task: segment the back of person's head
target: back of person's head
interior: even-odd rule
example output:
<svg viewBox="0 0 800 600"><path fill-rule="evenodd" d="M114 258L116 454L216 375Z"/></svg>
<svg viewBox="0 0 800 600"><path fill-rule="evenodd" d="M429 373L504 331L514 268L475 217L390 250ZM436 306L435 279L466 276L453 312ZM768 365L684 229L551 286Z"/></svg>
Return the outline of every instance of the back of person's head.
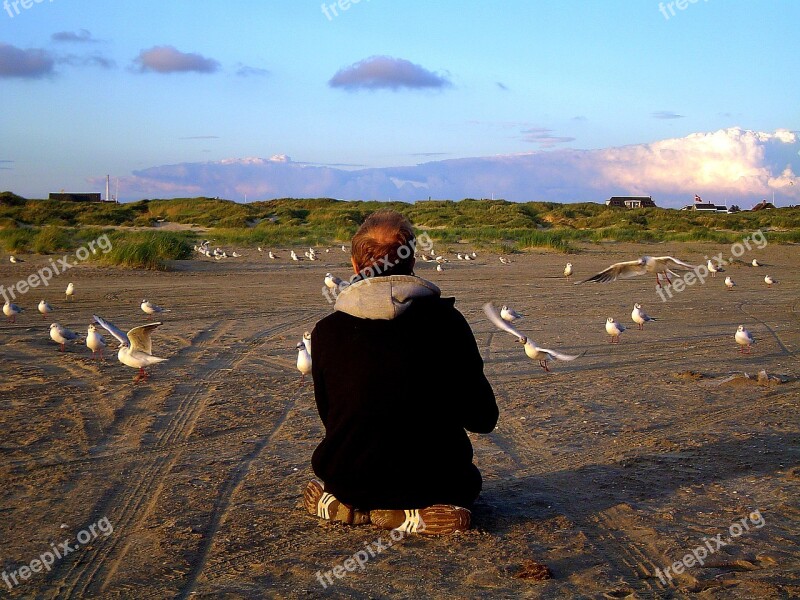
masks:
<svg viewBox="0 0 800 600"><path fill-rule="evenodd" d="M351 252L355 269L360 273L369 273L377 275L413 275L415 242L415 237L412 225L406 217L395 211L386 209L378 211L369 215L352 239Z"/></svg>

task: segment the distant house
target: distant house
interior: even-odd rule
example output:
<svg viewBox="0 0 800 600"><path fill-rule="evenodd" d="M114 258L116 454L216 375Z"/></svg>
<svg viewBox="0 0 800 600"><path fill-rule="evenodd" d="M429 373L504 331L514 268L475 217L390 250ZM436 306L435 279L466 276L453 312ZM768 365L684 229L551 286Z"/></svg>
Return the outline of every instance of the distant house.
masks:
<svg viewBox="0 0 800 600"><path fill-rule="evenodd" d="M695 195L695 202L691 205L687 205L680 210L690 210L711 213L728 213L730 212L727 206L714 204L709 202L703 202L701 198L697 195Z"/></svg>
<svg viewBox="0 0 800 600"><path fill-rule="evenodd" d="M763 201L756 205L750 210L753 211L763 210L770 209L774 209L775 207L774 205L766 200L761 200Z"/></svg>
<svg viewBox="0 0 800 600"><path fill-rule="evenodd" d="M49 200L79 202L102 202L102 197L100 193L66 193L63 192L59 193L49 193Z"/></svg>
<svg viewBox="0 0 800 600"><path fill-rule="evenodd" d="M656 207L655 203L650 196L626 196L622 197L612 197L605 202L606 206L632 209L635 208L643 208Z"/></svg>

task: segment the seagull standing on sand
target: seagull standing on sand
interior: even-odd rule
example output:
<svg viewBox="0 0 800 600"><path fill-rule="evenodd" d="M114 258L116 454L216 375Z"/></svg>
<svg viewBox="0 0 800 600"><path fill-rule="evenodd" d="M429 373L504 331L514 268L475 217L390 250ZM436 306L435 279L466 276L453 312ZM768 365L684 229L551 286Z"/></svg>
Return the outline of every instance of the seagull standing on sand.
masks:
<svg viewBox="0 0 800 600"><path fill-rule="evenodd" d="M522 318L522 315L518 313L512 308L508 307L507 305L503 305L500 311L500 315L503 320L509 323L512 323L517 320Z"/></svg>
<svg viewBox="0 0 800 600"><path fill-rule="evenodd" d="M95 321L115 337L120 343L118 354L118 360L125 365L134 368L138 368L139 372L135 381L150 377L144 368L167 360L152 355L152 346L151 335L153 331L162 324L161 322L151 323L133 328L125 333L112 324L93 314Z"/></svg>
<svg viewBox="0 0 800 600"><path fill-rule="evenodd" d="M99 359L103 361L103 350L106 346L103 336L97 331L97 327L93 324L89 324L86 340L87 347L92 350L93 356L94 358L99 352Z"/></svg>
<svg viewBox="0 0 800 600"><path fill-rule="evenodd" d="M442 264L437 264L436 269L437 272L443 272L444 270Z"/></svg>
<svg viewBox="0 0 800 600"><path fill-rule="evenodd" d="M565 361L572 361L586 353L578 355L568 355L552 350L538 347L533 341L519 332L507 322L502 317L491 303L487 303L483 307L484 312L492 323L500 329L509 333L517 339L517 341L523 344L526 355L533 360L538 360L540 365L545 371L550 372L547 362L554 359Z"/></svg>
<svg viewBox="0 0 800 600"><path fill-rule="evenodd" d="M510 265L512 261L502 256L500 257L499 258L500 262L505 265Z"/></svg>
<svg viewBox="0 0 800 600"><path fill-rule="evenodd" d="M274 260L277 258L273 251L269 251L268 255L270 259Z"/></svg>
<svg viewBox="0 0 800 600"><path fill-rule="evenodd" d="M772 278L769 274L764 277L764 280L767 286L770 287L774 284L778 282Z"/></svg>
<svg viewBox="0 0 800 600"><path fill-rule="evenodd" d="M65 344L78 338L78 334L64 327L57 323L52 323L50 327L50 338L60 344L60 351L65 352Z"/></svg>
<svg viewBox="0 0 800 600"><path fill-rule="evenodd" d="M7 322L14 323L16 322L16 316L25 310L24 309L15 304L12 303L7 299L3 307L3 313L7 318Z"/></svg>
<svg viewBox="0 0 800 600"><path fill-rule="evenodd" d="M303 385L305 376L311 372L312 366L312 358L303 340L295 346L298 351L297 363L297 368L301 373L301 380L300 385ZM310 339L309 344L310 346Z"/></svg>
<svg viewBox="0 0 800 600"><path fill-rule="evenodd" d="M573 273L573 266L571 262L568 262L565 267L563 272L564 276L564 277L569 278Z"/></svg>
<svg viewBox="0 0 800 600"><path fill-rule="evenodd" d="M14 264L25 262L24 260L14 257L16 256L11 255L9 258L10 262Z"/></svg>
<svg viewBox="0 0 800 600"><path fill-rule="evenodd" d="M620 334L626 330L626 328L615 320L613 317L608 317L606 324L606 331L611 337L610 343L620 343Z"/></svg>
<svg viewBox="0 0 800 600"><path fill-rule="evenodd" d="M69 282L65 292L66 298L66 300L71 301L72 301L74 294L74 284L71 282Z"/></svg>
<svg viewBox="0 0 800 600"><path fill-rule="evenodd" d="M728 290L732 290L736 285L730 276L727 276L725 280L725 284Z"/></svg>
<svg viewBox="0 0 800 600"><path fill-rule="evenodd" d="M751 263L752 266L754 267L758 267L763 266L757 261L758 260L754 258Z"/></svg>
<svg viewBox="0 0 800 600"><path fill-rule="evenodd" d="M293 261L299 261L299 258L293 249L292 251L291 249L290 256Z"/></svg>
<svg viewBox="0 0 800 600"><path fill-rule="evenodd" d="M38 311L42 314L44 318L53 311L53 307L43 299L42 299L38 305Z"/></svg>
<svg viewBox="0 0 800 600"><path fill-rule="evenodd" d="M639 331L644 329L644 323L657 320L649 316L642 310L641 304L635 302L631 316L632 320L637 323Z"/></svg>
<svg viewBox="0 0 800 600"><path fill-rule="evenodd" d="M663 287L660 280L661 274L670 284L669 274L677 275L671 269L693 270L694 266L669 256L654 257L644 256L635 260L616 263L587 279L577 283L597 282L604 283L614 281L618 278L627 278L649 273L655 273L658 287Z"/></svg>
<svg viewBox="0 0 800 600"><path fill-rule="evenodd" d="M755 344L755 341L753 337L747 329L745 329L744 325L740 325L737 330L735 334L735 339L739 346L739 350L741 353L745 353L745 346L747 349L746 353L751 353L751 346Z"/></svg>
<svg viewBox="0 0 800 600"><path fill-rule="evenodd" d="M715 277L717 272L723 272L725 271L721 266L715 265L710 258L707 262L707 268L710 273L711 273L711 277L713 278Z"/></svg>
<svg viewBox="0 0 800 600"><path fill-rule="evenodd" d="M343 280L338 277L333 275L330 273L326 273L324 280L325 285L330 289L333 290L341 289L342 283L343 285Z"/></svg>
<svg viewBox="0 0 800 600"><path fill-rule="evenodd" d="M140 306L142 311L149 315L158 314L164 312L170 312L170 309L164 309L161 307L153 304L144 298Z"/></svg>

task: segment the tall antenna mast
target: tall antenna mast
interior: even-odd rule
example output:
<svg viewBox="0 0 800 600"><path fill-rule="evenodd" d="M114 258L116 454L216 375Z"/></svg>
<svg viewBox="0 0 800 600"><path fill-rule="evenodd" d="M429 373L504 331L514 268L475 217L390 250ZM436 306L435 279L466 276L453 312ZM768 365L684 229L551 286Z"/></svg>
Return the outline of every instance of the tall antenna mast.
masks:
<svg viewBox="0 0 800 600"><path fill-rule="evenodd" d="M107 175L106 190L105 201L110 201L109 189L110 185L110 175Z"/></svg>

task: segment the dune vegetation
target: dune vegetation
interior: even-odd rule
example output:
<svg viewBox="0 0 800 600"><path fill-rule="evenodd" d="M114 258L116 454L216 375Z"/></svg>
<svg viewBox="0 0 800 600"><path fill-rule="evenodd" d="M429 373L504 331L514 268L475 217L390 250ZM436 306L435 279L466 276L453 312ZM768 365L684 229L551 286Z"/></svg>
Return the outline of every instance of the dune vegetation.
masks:
<svg viewBox="0 0 800 600"><path fill-rule="evenodd" d="M347 242L368 214L382 208L392 208L408 216L415 226L440 244L468 243L476 247L508 254L538 247L566 253L576 251L578 243L609 242L709 241L732 244L745 232L762 230L772 243L800 243L800 208L795 207L730 214L708 214L659 208L621 209L590 202L567 204L548 202L515 203L502 200L420 201L415 203L364 201L340 201L332 199L280 199L244 204L206 197L144 200L124 204L68 202L28 199L4 191L0 196L0 245L8 252L56 253L66 251L107 232L114 245L113 251L99 257L104 263L147 268L164 268L166 261L190 257L192 244L205 237L213 237L219 245L253 246L329 245ZM188 229L179 232L158 230L166 223L181 224Z"/></svg>

